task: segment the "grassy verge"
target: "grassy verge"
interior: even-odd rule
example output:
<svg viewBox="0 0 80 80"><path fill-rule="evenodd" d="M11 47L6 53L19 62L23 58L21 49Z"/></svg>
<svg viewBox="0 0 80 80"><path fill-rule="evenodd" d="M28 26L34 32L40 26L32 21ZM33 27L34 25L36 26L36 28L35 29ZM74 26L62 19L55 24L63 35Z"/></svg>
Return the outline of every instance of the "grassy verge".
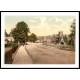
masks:
<svg viewBox="0 0 80 80"><path fill-rule="evenodd" d="M75 51L75 47L71 45L62 45L58 48L62 50L74 51Z"/></svg>

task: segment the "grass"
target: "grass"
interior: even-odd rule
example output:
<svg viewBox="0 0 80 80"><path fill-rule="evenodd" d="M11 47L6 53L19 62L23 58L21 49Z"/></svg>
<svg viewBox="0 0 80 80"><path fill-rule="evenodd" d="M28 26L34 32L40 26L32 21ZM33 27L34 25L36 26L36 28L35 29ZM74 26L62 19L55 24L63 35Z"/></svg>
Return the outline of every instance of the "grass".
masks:
<svg viewBox="0 0 80 80"><path fill-rule="evenodd" d="M59 49L71 51L75 51L75 46L69 45L61 45L59 48Z"/></svg>
<svg viewBox="0 0 80 80"><path fill-rule="evenodd" d="M12 46L12 47L18 44L12 41L10 42L6 44L5 43L5 47L9 47Z"/></svg>

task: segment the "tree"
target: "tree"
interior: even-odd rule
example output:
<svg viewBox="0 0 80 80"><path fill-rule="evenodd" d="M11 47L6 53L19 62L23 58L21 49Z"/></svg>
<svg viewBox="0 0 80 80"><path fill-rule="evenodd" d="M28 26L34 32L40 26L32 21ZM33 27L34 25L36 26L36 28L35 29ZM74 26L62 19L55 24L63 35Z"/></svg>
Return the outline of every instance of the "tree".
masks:
<svg viewBox="0 0 80 80"><path fill-rule="evenodd" d="M8 37L10 36L6 31L5 29L5 36Z"/></svg>
<svg viewBox="0 0 80 80"><path fill-rule="evenodd" d="M74 45L75 39L75 28L76 26L75 19L74 19L70 27L71 28L71 32L69 36L71 39L71 43L69 44Z"/></svg>
<svg viewBox="0 0 80 80"><path fill-rule="evenodd" d="M22 22L18 22L16 26L11 32L12 35L16 42L20 41L18 42L22 43L26 43L24 42L28 40L28 33L30 32L27 24L23 21Z"/></svg>
<svg viewBox="0 0 80 80"><path fill-rule="evenodd" d="M63 37L64 41L67 45L68 43L68 39L66 35L64 36Z"/></svg>
<svg viewBox="0 0 80 80"><path fill-rule="evenodd" d="M37 36L33 33L29 36L29 41L34 42L37 40Z"/></svg>
<svg viewBox="0 0 80 80"><path fill-rule="evenodd" d="M59 35L57 36L56 37L55 43L57 43L55 44L59 43L60 37L59 39Z"/></svg>

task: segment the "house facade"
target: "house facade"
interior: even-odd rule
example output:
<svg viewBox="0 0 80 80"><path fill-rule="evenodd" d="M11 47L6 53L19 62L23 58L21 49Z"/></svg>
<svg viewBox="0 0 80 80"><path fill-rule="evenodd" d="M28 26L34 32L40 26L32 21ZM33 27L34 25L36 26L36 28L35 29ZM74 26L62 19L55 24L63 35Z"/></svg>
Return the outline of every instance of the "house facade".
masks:
<svg viewBox="0 0 80 80"><path fill-rule="evenodd" d="M5 44L7 44L9 42L14 41L14 38L12 37L5 37Z"/></svg>

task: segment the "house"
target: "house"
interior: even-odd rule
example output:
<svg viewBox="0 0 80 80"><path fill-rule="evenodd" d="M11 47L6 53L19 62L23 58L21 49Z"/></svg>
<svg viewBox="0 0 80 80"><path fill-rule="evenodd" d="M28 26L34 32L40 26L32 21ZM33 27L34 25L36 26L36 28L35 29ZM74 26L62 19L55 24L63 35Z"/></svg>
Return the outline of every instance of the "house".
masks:
<svg viewBox="0 0 80 80"><path fill-rule="evenodd" d="M7 44L9 42L8 39L5 39L5 44Z"/></svg>
<svg viewBox="0 0 80 80"><path fill-rule="evenodd" d="M45 36L42 43L45 44L51 44L52 43L52 39L51 36Z"/></svg>
<svg viewBox="0 0 80 80"><path fill-rule="evenodd" d="M9 42L14 41L14 38L12 37L5 37L5 44L7 44Z"/></svg>

